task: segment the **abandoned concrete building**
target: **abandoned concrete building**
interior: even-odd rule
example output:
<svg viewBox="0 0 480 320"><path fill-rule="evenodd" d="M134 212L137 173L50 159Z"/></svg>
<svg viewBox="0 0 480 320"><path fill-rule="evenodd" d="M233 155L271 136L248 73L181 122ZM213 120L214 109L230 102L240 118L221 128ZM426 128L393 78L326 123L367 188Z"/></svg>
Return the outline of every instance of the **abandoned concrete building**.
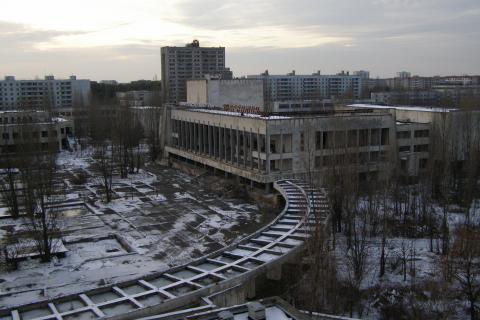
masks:
<svg viewBox="0 0 480 320"><path fill-rule="evenodd" d="M279 179L300 177L313 172L320 177L334 166L342 166L355 167L361 180L368 177L375 178L387 172L396 165L405 176L418 176L427 169L434 150L432 143L432 132L439 130L439 124L447 122L450 129L449 134L451 138L449 144L454 148L458 158L462 158L465 143L462 136L455 133L452 129L466 119L475 119L479 124L480 112L465 113L455 109L393 107L361 105L337 107L335 111L308 113L284 113L268 115L261 113L246 113L240 106L238 111L222 108L206 108L188 104L179 104L171 109L167 143L165 150L171 161L183 161L237 177L245 182L270 190L273 182Z"/></svg>
<svg viewBox="0 0 480 320"><path fill-rule="evenodd" d="M25 144L25 142L39 144L39 151L51 147L60 150L68 148L68 136L73 133L73 121L62 118L55 117L53 118L49 117L47 112L41 111L14 110L10 111L4 111L0 112L0 123L2 128L0 144L0 153L14 153L18 150L19 146Z"/></svg>
<svg viewBox="0 0 480 320"><path fill-rule="evenodd" d="M391 153L394 149L395 129L392 115L387 112L351 111L312 115L278 116L265 116L213 109L185 107L177 107L171 111L171 135L166 150L171 159L185 161L201 165L239 177L253 184L265 186L268 191L272 183L279 179L297 177L310 171L323 172L339 161L350 161L358 164L359 173L363 176L369 174L374 176L393 163Z"/></svg>

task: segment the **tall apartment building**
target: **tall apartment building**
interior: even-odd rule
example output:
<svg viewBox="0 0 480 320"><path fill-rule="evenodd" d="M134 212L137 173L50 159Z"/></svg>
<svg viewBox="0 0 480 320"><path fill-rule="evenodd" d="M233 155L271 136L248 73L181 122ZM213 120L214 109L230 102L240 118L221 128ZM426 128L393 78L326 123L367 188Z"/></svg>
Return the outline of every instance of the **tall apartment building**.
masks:
<svg viewBox="0 0 480 320"><path fill-rule="evenodd" d="M351 75L347 72L342 72L336 75L323 75L318 72L311 75L296 75L294 71L285 75L270 75L267 70L265 73L258 75L250 75L246 78L253 79L260 79L265 81L268 93L272 102L279 101L287 101L307 99L327 99L344 96L348 96L355 99L361 98L364 75Z"/></svg>
<svg viewBox="0 0 480 320"><path fill-rule="evenodd" d="M225 68L225 47L200 47L198 40L194 40L191 44L188 44L184 47L161 47L162 88L163 101L167 103L186 102L186 81L194 79L203 79L205 75L217 75L224 79L233 78L230 70Z"/></svg>
<svg viewBox="0 0 480 320"><path fill-rule="evenodd" d="M0 80L0 110L33 109L43 109L47 107L54 109L61 109L85 106L89 104L90 100L90 80L77 80L76 76L72 76L68 79L56 79L52 76L46 76L44 80L17 80L12 76L6 76L4 80Z"/></svg>

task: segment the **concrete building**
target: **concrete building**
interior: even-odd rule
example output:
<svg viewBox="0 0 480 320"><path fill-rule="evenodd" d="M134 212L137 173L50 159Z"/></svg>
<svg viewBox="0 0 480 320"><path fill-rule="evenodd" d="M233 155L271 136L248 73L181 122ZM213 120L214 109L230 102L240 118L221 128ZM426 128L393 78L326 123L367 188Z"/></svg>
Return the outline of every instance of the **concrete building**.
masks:
<svg viewBox="0 0 480 320"><path fill-rule="evenodd" d="M134 91L120 92L116 92L116 96L120 104L124 106L139 107L146 106L150 106L154 103L156 98L160 103L160 94L159 92L143 90L132 90Z"/></svg>
<svg viewBox="0 0 480 320"><path fill-rule="evenodd" d="M231 72L225 68L225 47L201 47L197 39L191 43L183 47L162 47L161 50L162 93L164 102L171 103L185 102L187 97L186 88L186 81L193 79L203 79L205 75L218 75L223 78L231 78Z"/></svg>
<svg viewBox="0 0 480 320"><path fill-rule="evenodd" d="M72 76L68 79L56 79L52 76L46 76L44 80L17 80L12 76L6 76L4 80L0 80L0 110L15 110L20 108L40 110L50 107L53 109L63 109L87 106L90 102L90 80L76 80L76 76Z"/></svg>
<svg viewBox="0 0 480 320"><path fill-rule="evenodd" d="M354 71L353 74L355 76L361 77L363 79L369 79L370 77L370 72L368 71L362 70L358 70L360 71Z"/></svg>
<svg viewBox="0 0 480 320"><path fill-rule="evenodd" d="M361 178L365 178L369 175L376 175L395 162L396 158L391 156L391 152L395 150L395 123L392 115L387 111L340 112L327 114L284 116L266 116L221 110L178 106L171 110L170 135L167 139L166 151L171 161L177 160L199 165L239 177L246 181L259 186L265 186L268 190L273 182L283 178L300 177L310 171L325 172L336 163L345 163L347 160L356 165Z"/></svg>
<svg viewBox="0 0 480 320"><path fill-rule="evenodd" d="M412 76L414 77L406 76L410 73L405 73L401 72L396 78L385 79L385 83L388 88L396 90L424 90L432 88L432 83L433 79L430 77L426 77Z"/></svg>
<svg viewBox="0 0 480 320"><path fill-rule="evenodd" d="M207 76L205 79L197 80L191 80L187 81L187 103L191 104L204 105L221 108L226 105L234 105L250 107L257 107L262 110L265 104L264 87L264 83L262 80L248 79L240 79L226 80Z"/></svg>
<svg viewBox="0 0 480 320"><path fill-rule="evenodd" d="M60 150L65 149L69 147L68 136L73 134L73 125L72 121L62 118L50 118L47 112L41 111L25 111L4 111L0 112L0 128L1 132L0 149L0 153L13 153L17 152L20 146L26 143L30 144L34 144L33 147L39 150L45 150L50 147Z"/></svg>
<svg viewBox="0 0 480 320"><path fill-rule="evenodd" d="M364 75L351 75L347 72L342 72L336 75L323 75L319 72L309 75L296 75L294 71L286 75L270 75L267 71L260 75L250 75L246 77L250 79L264 80L268 95L269 101L282 101L310 99L319 100L345 96L355 99L360 99L362 92Z"/></svg>
<svg viewBox="0 0 480 320"><path fill-rule="evenodd" d="M352 104L347 107L354 109L371 109L391 112L396 124L397 140L399 159L408 161L401 164L407 174L413 176L420 174L433 161L438 161L445 158L455 162L467 160L470 149L480 140L480 110L470 111L465 111L454 108L424 107L412 106L391 106L360 104Z"/></svg>
<svg viewBox="0 0 480 320"><path fill-rule="evenodd" d="M421 106L430 105L437 105L443 95L440 92L432 90L409 90L407 91L397 91L375 92L371 92L371 100L373 104L394 105L416 105Z"/></svg>

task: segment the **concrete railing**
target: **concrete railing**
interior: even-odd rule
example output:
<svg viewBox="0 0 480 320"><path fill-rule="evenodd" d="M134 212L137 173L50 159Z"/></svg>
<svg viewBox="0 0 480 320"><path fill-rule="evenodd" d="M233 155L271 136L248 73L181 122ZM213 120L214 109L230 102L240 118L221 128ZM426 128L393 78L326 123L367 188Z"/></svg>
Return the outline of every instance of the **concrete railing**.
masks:
<svg viewBox="0 0 480 320"><path fill-rule="evenodd" d="M290 181L282 180L274 183L274 187L285 199L286 204L283 210L274 221L245 238L188 264L173 268L164 272L153 274L134 280L101 287L95 289L50 300L34 302L6 310L0 310L0 319L34 319L38 320L59 319L136 319L166 312L192 305L198 302L201 298L228 291L232 288L243 286L260 275L280 266L297 255L308 238L308 224L317 223L318 219L310 216L310 206L315 202L316 212L324 222L328 218L329 212L328 203L324 192L312 188L308 185L299 181Z"/></svg>

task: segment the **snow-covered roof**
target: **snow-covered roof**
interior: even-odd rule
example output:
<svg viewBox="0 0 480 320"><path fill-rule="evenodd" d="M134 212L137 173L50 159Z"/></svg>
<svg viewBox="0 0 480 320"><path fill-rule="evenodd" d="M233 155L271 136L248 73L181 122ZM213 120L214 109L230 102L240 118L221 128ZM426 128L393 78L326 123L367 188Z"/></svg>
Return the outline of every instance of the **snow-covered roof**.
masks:
<svg viewBox="0 0 480 320"><path fill-rule="evenodd" d="M233 116L262 119L269 120L280 120L291 119L291 117L285 116L274 115L270 116L264 116L259 114L247 113L236 112L230 111L226 111L218 109L213 109L197 108L195 109L189 109L189 111L200 112L216 114L220 115Z"/></svg>
<svg viewBox="0 0 480 320"><path fill-rule="evenodd" d="M430 112L449 112L456 111L459 109L455 108L449 108L418 106L388 106L384 105L364 104L350 104L352 105L348 105L348 107L361 108L382 109L391 109L409 111Z"/></svg>

